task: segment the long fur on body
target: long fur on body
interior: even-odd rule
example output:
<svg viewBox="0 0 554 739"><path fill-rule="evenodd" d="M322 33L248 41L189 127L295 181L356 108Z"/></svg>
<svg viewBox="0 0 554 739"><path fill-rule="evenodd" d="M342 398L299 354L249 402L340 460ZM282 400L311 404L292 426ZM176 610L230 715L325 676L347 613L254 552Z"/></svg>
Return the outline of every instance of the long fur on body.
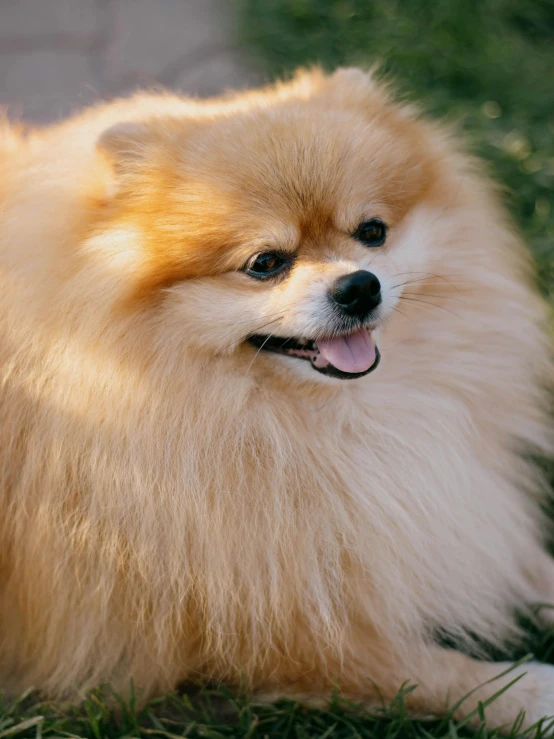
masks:
<svg viewBox="0 0 554 739"><path fill-rule="evenodd" d="M110 680L123 691L132 677L145 697L172 688L183 679L209 676L268 692L325 696L336 681L355 698L371 697L371 680L392 696L405 679L418 679L422 655L433 655L433 632L442 628L463 639L472 633L495 643L515 635L514 610L544 598L538 575L542 561L541 480L528 456L551 451L547 390L550 368L542 305L531 287L526 255L477 165L458 151L444 131L389 101L384 89L357 71L342 71L329 78L315 71L265 91L205 103L150 93L100 106L55 127L23 134L5 126L0 145L0 654L0 679L13 691L32 685L55 696ZM306 314L316 282L370 262L389 298L388 313L377 333L383 363L373 374L352 382L327 381L301 361L254 350L243 338L276 317L284 336L316 319ZM364 187L390 220L390 247L374 252L355 247L327 227L331 212L347 222ZM286 284L251 287L239 266L270 237L307 250Z"/></svg>

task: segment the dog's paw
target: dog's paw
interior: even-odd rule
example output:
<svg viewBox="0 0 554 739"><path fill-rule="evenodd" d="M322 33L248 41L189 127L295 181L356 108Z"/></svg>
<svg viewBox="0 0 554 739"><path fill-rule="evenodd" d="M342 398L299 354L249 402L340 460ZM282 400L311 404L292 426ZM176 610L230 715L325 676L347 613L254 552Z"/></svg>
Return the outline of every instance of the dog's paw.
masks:
<svg viewBox="0 0 554 739"><path fill-rule="evenodd" d="M543 664L536 661L516 666L505 663L496 663L493 668L498 671L495 679L487 681L478 692L474 694L471 703L467 706L476 713L476 701L485 706L485 719L488 727L504 734L512 735L515 726L528 737L554 738L554 666ZM470 722L475 728L480 725L481 719L476 714ZM530 727L535 727L538 731L533 731Z"/></svg>
<svg viewBox="0 0 554 739"><path fill-rule="evenodd" d="M525 711L525 717L522 728L527 729L538 724L537 729L537 735L543 737L554 737L554 666L535 662L523 666L527 673L520 681L522 689L527 692L530 704ZM505 694L509 698L510 690Z"/></svg>

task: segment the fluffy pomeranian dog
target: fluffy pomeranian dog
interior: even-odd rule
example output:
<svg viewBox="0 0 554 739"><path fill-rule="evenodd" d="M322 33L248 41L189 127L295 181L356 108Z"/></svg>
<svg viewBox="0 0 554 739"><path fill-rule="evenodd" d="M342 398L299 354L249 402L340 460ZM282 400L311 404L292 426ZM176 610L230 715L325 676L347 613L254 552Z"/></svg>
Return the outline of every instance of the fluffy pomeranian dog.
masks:
<svg viewBox="0 0 554 739"><path fill-rule="evenodd" d="M49 696L70 695L107 680L124 692L132 679L144 698L172 689L182 680L201 677L245 684L263 698L287 696L322 705L334 689L370 707L392 699L405 682L418 684L404 699L413 714L440 714L458 702L455 716L465 716L516 678L522 678L485 709L491 725L509 724L524 710L526 725L554 712L554 667L533 662L508 672L510 664L477 660L435 639L440 631L467 647L475 637L493 643L518 638L515 611L554 600L554 565L544 549L545 525L539 506L546 487L532 459L552 451L547 414L550 368L545 309L534 290L527 255L481 169L440 126L423 120L413 107L395 103L386 87L362 71L347 69L328 76L315 69L271 88L203 102L151 92L95 107L55 127L26 132L5 123L1 132L0 227L0 684L12 693L32 685Z"/></svg>

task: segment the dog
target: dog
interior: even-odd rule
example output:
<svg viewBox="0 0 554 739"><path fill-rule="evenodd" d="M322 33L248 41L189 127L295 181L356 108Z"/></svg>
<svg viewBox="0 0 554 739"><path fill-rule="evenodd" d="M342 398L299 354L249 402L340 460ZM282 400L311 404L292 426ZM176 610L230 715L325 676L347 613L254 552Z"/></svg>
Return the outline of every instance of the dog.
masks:
<svg viewBox="0 0 554 739"><path fill-rule="evenodd" d="M526 727L554 712L554 667L533 662L515 667L469 656L477 641L498 644L520 638L515 612L554 601L554 567L545 547L547 528L540 505L548 489L534 460L553 451L548 408L552 371L545 306L534 288L530 259L481 163L468 154L452 132L396 98L386 82L355 68L329 74L314 68L266 88L202 101L154 91L98 105L54 126L34 130L3 122L0 143L0 373L0 684L12 695L32 685L48 697L71 696L107 680L124 693L132 679L144 700L197 677L247 685L261 699L289 697L322 706L334 690L370 709L392 700L403 684L417 684L404 700L413 715L473 716L481 700L490 726L509 725L524 711ZM517 678L515 685L487 705L487 699ZM458 650L436 638L446 632Z"/></svg>

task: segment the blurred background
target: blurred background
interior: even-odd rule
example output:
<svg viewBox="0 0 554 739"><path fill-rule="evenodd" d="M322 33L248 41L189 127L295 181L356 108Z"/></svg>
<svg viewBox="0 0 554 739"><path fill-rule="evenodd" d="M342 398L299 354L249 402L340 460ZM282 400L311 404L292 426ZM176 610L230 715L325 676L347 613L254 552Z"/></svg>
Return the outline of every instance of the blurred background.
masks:
<svg viewBox="0 0 554 739"><path fill-rule="evenodd" d="M318 62L329 69L341 63L368 67L378 59L395 78L401 92L422 102L429 114L445 117L464 131L473 150L488 159L497 178L507 186L507 203L526 235L539 264L541 289L554 296L554 0L0 0L0 103L14 119L21 117L42 123L56 120L95 100L126 93L140 86L168 86L196 96L207 96L229 88L248 87L288 73L294 67Z"/></svg>

